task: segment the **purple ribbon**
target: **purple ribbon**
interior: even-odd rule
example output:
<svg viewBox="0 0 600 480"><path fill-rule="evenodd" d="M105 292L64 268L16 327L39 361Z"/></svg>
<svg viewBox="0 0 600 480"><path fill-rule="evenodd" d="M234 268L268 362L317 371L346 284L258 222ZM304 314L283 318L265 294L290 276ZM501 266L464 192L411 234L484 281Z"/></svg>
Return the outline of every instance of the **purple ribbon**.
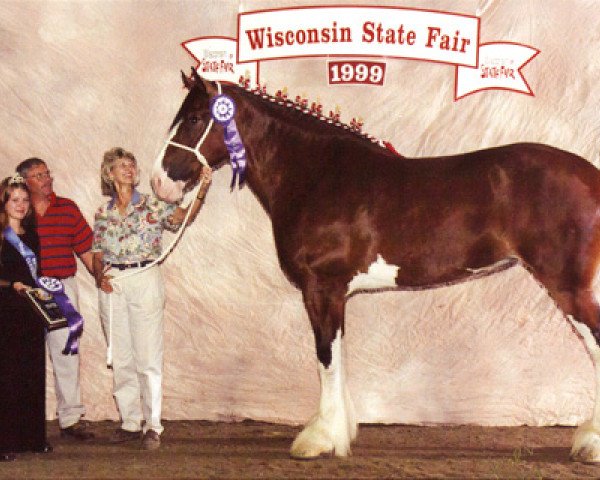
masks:
<svg viewBox="0 0 600 480"><path fill-rule="evenodd" d="M213 98L210 105L212 118L224 127L224 142L228 151L233 172L232 180L230 186L231 190L234 190L237 180L238 187L242 187L245 181L246 165L247 165L246 152L234 119L236 111L235 103L232 98L221 93Z"/></svg>
<svg viewBox="0 0 600 480"><path fill-rule="evenodd" d="M79 314L70 301L64 290L62 282L58 279L50 277L37 277L37 259L35 253L25 244L22 241L9 225L3 231L4 236L7 240L20 254L24 259L37 286L41 288L53 296L57 304L67 321L69 332L68 338L65 347L62 352L65 355L73 355L78 353L79 339L82 335L84 322L83 317Z"/></svg>
<svg viewBox="0 0 600 480"><path fill-rule="evenodd" d="M238 183L238 187L241 188L245 181L246 163L246 152L236 125L235 120L231 119L224 127L224 141L230 157L230 162L232 167L233 173L230 189L233 190L235 187L237 177Z"/></svg>

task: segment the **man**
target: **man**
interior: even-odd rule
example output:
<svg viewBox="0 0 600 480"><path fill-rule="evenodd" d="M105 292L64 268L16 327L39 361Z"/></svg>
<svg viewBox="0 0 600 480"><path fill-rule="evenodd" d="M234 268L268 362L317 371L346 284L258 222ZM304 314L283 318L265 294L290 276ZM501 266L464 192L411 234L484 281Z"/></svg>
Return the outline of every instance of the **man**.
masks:
<svg viewBox="0 0 600 480"><path fill-rule="evenodd" d="M45 162L38 158L30 158L17 165L17 171L24 179L30 191L30 200L36 214L37 230L40 242L40 252L41 274L60 279L73 306L78 310L78 292L75 276L77 265L74 254L78 255L89 272L92 272L92 254L90 250L93 238L91 229L75 203L69 199L57 196L53 190L53 178ZM79 355L66 355L62 353L68 338L68 328L61 328L47 333L46 340L54 372L58 417L61 436L83 441L94 437L94 433L88 432L86 423L80 421L85 412L85 408L81 401L80 385L79 381L80 365Z"/></svg>

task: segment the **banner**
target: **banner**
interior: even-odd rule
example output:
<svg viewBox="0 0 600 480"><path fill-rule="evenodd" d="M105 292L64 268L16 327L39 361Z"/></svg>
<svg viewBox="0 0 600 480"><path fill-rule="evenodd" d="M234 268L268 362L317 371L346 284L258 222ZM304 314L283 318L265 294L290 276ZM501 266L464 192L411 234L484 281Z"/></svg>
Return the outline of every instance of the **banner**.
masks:
<svg viewBox="0 0 600 480"><path fill-rule="evenodd" d="M198 73L205 78L212 81L216 80L237 83L240 77L248 78L252 85L258 82L258 64L249 62L241 65L236 59L237 39L228 37L199 37L185 41L181 44L198 63L197 66Z"/></svg>
<svg viewBox="0 0 600 480"><path fill-rule="evenodd" d="M259 62L310 57L329 57L326 66L329 85L359 84L382 86L385 80L387 62L374 60L364 61L356 58L406 59L431 62L455 66L455 101L476 92L495 89L534 95L521 70L541 51L533 47L508 41L500 41L480 43L480 17L460 13L398 7L355 6L321 6L299 7L243 12L238 15L237 39L225 37L200 37L181 44L198 62L198 71L210 80L222 80L237 83L244 77L247 84L259 84ZM330 57L341 57L337 61Z"/></svg>
<svg viewBox="0 0 600 480"><path fill-rule="evenodd" d="M256 61L298 57L325 56L370 56L427 60L456 65L477 66L479 27L480 22L477 17L450 13L391 7L311 7L241 13L238 18L238 62Z"/></svg>
<svg viewBox="0 0 600 480"><path fill-rule="evenodd" d="M508 90L533 96L533 92L521 72L522 68L541 52L537 49L521 44L505 42L497 42L479 45L480 61L479 68L473 68L461 66L457 66L456 71L455 94L455 100L480 91L493 89Z"/></svg>

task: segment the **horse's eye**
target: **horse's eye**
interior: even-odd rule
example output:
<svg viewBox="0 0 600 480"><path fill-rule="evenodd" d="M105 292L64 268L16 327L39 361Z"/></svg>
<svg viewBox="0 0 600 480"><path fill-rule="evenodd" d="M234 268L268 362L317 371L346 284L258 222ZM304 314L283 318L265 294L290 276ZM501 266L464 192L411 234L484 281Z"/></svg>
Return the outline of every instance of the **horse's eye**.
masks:
<svg viewBox="0 0 600 480"><path fill-rule="evenodd" d="M200 120L200 118L196 116L194 116L190 118L191 123L194 124L198 123Z"/></svg>

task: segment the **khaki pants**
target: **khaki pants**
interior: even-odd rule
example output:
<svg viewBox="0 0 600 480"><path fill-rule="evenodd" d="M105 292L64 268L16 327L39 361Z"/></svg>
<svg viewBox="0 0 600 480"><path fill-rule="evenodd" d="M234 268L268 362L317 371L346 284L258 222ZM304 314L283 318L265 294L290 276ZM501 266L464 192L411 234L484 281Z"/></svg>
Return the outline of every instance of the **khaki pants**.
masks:
<svg viewBox="0 0 600 480"><path fill-rule="evenodd" d="M85 408L81 401L80 382L80 355L63 355L62 352L68 340L69 328L62 328L47 333L46 341L51 362L53 367L57 405L57 414L60 428L66 428L78 422L85 413ZM78 298L78 290L75 277L70 277L62 280L66 293L75 309L79 311Z"/></svg>
<svg viewBox="0 0 600 480"><path fill-rule="evenodd" d="M161 434L163 430L161 422L162 396L164 288L160 269L157 265L149 269L113 283L115 290L110 295L99 290L99 309L105 336L112 345L112 363L114 382L113 392L122 421L122 428L129 431L138 431L142 429L142 419L144 434L149 428ZM130 269L122 271L111 269L108 273L116 278L121 274L130 273L141 269ZM109 296L112 300L112 325L109 326ZM110 330L112 326L112 336Z"/></svg>

